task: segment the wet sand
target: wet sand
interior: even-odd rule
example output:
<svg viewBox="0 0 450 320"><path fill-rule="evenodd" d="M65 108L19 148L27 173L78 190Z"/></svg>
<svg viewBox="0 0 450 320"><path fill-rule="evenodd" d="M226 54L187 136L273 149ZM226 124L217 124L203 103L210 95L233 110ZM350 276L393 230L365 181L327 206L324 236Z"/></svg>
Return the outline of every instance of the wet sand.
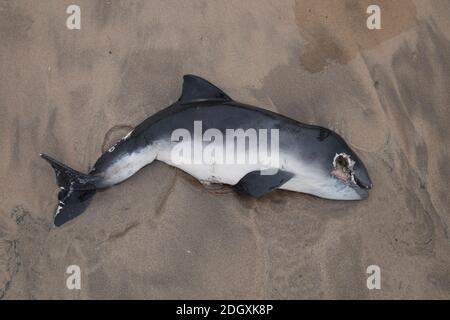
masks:
<svg viewBox="0 0 450 320"><path fill-rule="evenodd" d="M354 299L450 299L449 125L450 121L450 3L444 0L396 1L264 1L75 1L81 8L81 31L66 29L66 1L0 1L0 10L0 246L0 299L128 299L197 298ZM365 162L375 186L366 202L329 201L297 193L277 191L259 200L242 199L225 186L204 187L191 177L162 163L152 164L121 185L97 194L85 214L60 228L51 228L58 193L51 168L38 156L42 151L85 173L107 147L139 122L179 98L182 74L195 73L212 81L237 100L267 108L304 122L330 127L344 137ZM382 6L382 31L369 31L364 27L368 2ZM82 267L81 290L67 290L65 268L74 263ZM375 264L381 267L381 290L366 289L366 267Z"/></svg>

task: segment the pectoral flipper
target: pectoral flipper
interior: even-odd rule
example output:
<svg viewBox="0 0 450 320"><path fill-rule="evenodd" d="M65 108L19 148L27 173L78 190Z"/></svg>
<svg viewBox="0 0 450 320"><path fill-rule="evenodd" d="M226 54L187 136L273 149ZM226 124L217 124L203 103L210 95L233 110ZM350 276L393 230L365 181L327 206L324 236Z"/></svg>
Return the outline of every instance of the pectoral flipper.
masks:
<svg viewBox="0 0 450 320"><path fill-rule="evenodd" d="M291 172L279 170L272 174L267 174L271 172L256 170L258 171L253 171L247 174L235 185L232 187L240 194L245 195L253 197L259 197L264 195L278 188L290 180L294 176Z"/></svg>

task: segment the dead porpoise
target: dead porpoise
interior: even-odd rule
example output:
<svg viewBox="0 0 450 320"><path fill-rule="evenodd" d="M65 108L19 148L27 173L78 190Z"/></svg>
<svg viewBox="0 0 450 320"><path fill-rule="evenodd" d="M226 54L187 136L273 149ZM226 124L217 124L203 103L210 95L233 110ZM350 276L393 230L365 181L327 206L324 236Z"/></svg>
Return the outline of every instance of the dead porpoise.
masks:
<svg viewBox="0 0 450 320"><path fill-rule="evenodd" d="M204 183L218 183L231 185L239 194L255 197L259 197L275 189L281 189L311 194L323 198L337 200L358 200L367 198L372 184L364 164L339 135L328 129L317 126L304 124L276 113L237 102L211 83L197 76L185 74L181 97L172 105L149 117L102 155L88 174L81 173L59 162L44 154L40 156L48 161L55 171L57 183L60 189L58 196L59 202L55 212L54 225L59 226L81 214L87 207L96 190L111 187L124 181L155 160L159 160L185 171ZM260 161L257 154L263 145L260 140L252 147L246 144L244 149L238 149L237 153L242 152L255 161L223 161L236 147L227 148L219 136L227 137L234 131L233 142L240 138L235 133L240 132L246 138L251 138L251 133L263 133L267 136L268 129L278 140L271 140L271 147L277 145L277 161ZM208 161L186 161L174 159L174 155L181 150L195 152L195 148L202 148L214 139L215 145ZM194 137L194 144L187 140L187 136ZM191 160L193 155L188 153Z"/></svg>

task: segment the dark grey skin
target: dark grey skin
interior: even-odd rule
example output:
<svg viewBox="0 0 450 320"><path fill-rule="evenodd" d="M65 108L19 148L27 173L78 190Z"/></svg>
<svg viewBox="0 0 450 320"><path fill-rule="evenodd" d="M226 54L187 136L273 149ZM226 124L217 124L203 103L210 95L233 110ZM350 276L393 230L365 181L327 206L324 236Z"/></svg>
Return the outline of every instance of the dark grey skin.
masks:
<svg viewBox="0 0 450 320"><path fill-rule="evenodd" d="M238 193L248 196L259 197L277 188L313 194L325 198L339 200L356 200L365 199L372 184L364 164L339 135L328 129L317 126L307 125L273 112L236 102L215 86L200 77L187 75L184 79L182 95L176 103L149 117L98 159L90 173L85 175L70 168L45 155L41 156L49 161L55 170L60 188L59 203L55 217L55 225L59 226L82 213L97 189L110 187L127 179L144 166L156 160L160 160L184 170L203 182L217 182L233 185ZM261 175L260 170L244 166L227 166L216 168L206 165L175 165L168 156L178 141L172 141L172 132L183 127L193 134L195 121L201 121L203 132L209 129L218 129L225 137L226 129L279 129L279 151L282 162L273 175Z"/></svg>

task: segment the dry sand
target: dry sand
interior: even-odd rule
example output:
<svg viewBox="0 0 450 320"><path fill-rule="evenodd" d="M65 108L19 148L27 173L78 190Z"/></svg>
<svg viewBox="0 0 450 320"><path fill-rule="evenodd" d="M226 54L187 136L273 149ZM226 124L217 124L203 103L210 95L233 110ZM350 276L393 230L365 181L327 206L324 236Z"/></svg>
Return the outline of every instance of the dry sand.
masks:
<svg viewBox="0 0 450 320"><path fill-rule="evenodd" d="M0 1L0 299L53 298L290 298L382 298L450 298L449 126L450 122L450 3L446 0L359 1L267 0L243 1ZM195 73L213 81L237 100L273 110L303 122L328 126L342 135L361 156L369 170L375 186L366 202L336 202L279 190L260 200L244 200L223 186L204 187L186 174L156 162L121 185L97 194L85 214L60 228L51 228L57 192L52 169L37 155L43 151L79 170L87 171L106 147L127 130L179 98L182 74ZM368 31L365 26L367 4L381 4L383 31ZM74 2L81 6L82 30L73 32L65 27L66 7ZM82 269L82 289L72 291L65 288L66 268L75 263ZM381 290L366 289L366 267L373 264L381 267Z"/></svg>

